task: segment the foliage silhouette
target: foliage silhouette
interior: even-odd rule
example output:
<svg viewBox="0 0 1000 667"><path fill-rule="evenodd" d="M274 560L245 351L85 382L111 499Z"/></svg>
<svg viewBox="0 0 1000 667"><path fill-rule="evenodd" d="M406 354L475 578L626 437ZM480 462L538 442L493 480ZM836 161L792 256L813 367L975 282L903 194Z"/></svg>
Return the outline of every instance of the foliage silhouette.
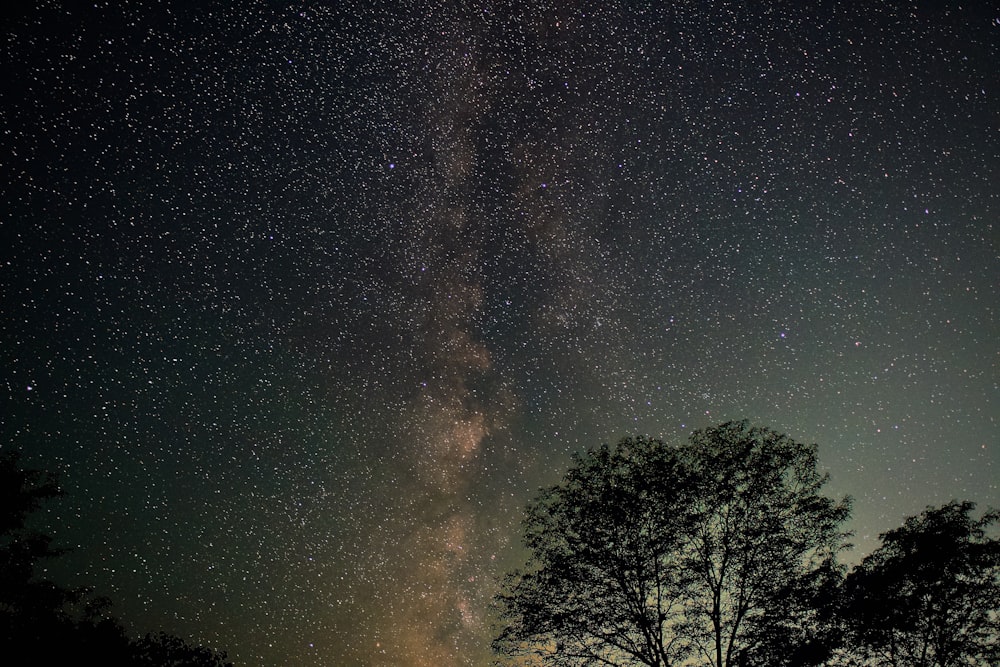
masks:
<svg viewBox="0 0 1000 667"><path fill-rule="evenodd" d="M543 490L527 509L523 538L531 557L524 570L510 574L496 600L503 627L492 646L499 655L554 665L651 665L705 664L718 666L819 664L831 649L823 633L822 610L831 608L843 571L836 559L847 535L839 528L849 515L849 499L836 501L821 494L827 477L817 472L816 448L744 422L732 422L693 433L687 444L673 447L649 438L624 439L614 448L604 447L576 457L562 484Z"/></svg>
<svg viewBox="0 0 1000 667"><path fill-rule="evenodd" d="M133 643L133 664L137 667L231 667L231 663L226 662L226 654L219 654L202 646L190 646L178 637L161 632L155 635L149 634Z"/></svg>
<svg viewBox="0 0 1000 667"><path fill-rule="evenodd" d="M107 667L232 667L225 655L206 648L188 645L182 639L162 633L132 642L110 611L111 603L105 598L92 596L87 589L70 590L36 576L37 566L41 561L59 556L63 552L52 547L50 538L26 527L26 519L45 502L63 495L55 477L42 471L21 468L19 452L0 453L0 665L74 664L88 658Z"/></svg>
<svg viewBox="0 0 1000 667"><path fill-rule="evenodd" d="M35 574L39 562L58 556L62 552L53 548L49 537L27 528L25 524L29 515L40 508L44 502L62 495L55 478L41 471L22 469L19 452L10 452L0 456L0 571L3 575L0 579L0 640L7 645L16 640L22 641L40 632L50 634L59 633L70 620L65 612L66 607L83 599L84 591L67 590L49 581L36 579Z"/></svg>
<svg viewBox="0 0 1000 667"><path fill-rule="evenodd" d="M850 641L843 663L882 666L950 667L959 665L1000 664L1000 540L988 534L989 529L1000 522L1000 512L988 511L978 520L971 517L975 503L954 501L938 508L929 508L918 517L909 517L902 526L882 535L882 545L868 556L846 579L843 617Z"/></svg>

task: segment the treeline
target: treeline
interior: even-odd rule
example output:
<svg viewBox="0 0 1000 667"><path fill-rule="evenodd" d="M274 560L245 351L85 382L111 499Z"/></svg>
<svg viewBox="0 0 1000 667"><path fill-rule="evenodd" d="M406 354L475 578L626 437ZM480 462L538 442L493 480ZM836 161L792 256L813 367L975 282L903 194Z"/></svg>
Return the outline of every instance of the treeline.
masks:
<svg viewBox="0 0 1000 667"><path fill-rule="evenodd" d="M40 564L62 554L48 536L26 527L26 519L46 501L63 495L56 480L46 472L21 468L17 452L0 454L0 664L11 666L73 664L88 661L110 667L232 667L225 654L203 647L190 645L178 637L164 633L150 634L138 639L130 638L118 620L111 615L111 602L84 589L69 589L37 576Z"/></svg>
<svg viewBox="0 0 1000 667"><path fill-rule="evenodd" d="M500 625L493 647L498 655L524 665L770 666L947 667L962 665L1000 665L1000 541L990 532L1000 521L995 509L975 518L973 502L953 502L929 509L881 536L881 546L850 571L840 561L850 535L842 528L850 514L850 498L830 498L822 492L828 478L817 471L817 450L768 429L732 422L693 433L688 442L676 446L645 438L632 438L576 456L562 483L542 491L527 508L523 536L530 558L523 568L508 575L496 601Z"/></svg>

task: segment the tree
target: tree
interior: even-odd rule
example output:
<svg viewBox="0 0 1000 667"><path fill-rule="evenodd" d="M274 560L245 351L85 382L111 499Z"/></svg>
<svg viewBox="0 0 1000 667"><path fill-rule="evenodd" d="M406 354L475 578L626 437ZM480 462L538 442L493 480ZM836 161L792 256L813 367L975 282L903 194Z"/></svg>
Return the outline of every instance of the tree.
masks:
<svg viewBox="0 0 1000 667"><path fill-rule="evenodd" d="M732 422L693 433L687 444L672 447L654 439L632 438L577 456L562 483L544 490L527 508L523 539L531 557L523 570L510 574L496 600L503 628L492 645L497 654L565 666L640 664L654 666L702 664L729 667L755 664L811 664L826 656L819 620L820 600L839 584L842 571L835 559L846 535L839 528L849 515L848 499L836 501L820 494L827 477L817 472L816 449L765 428L752 428L745 422Z"/></svg>
<svg viewBox="0 0 1000 667"><path fill-rule="evenodd" d="M121 625L110 613L111 602L104 597L93 597L87 589L67 589L53 582L36 578L36 565L42 560L56 557L64 552L51 546L51 537L26 528L27 518L45 502L63 495L55 477L42 471L21 468L19 452L0 453L0 665L72 664L88 657L107 667L231 667L225 655L199 646L190 646L179 638L163 633L131 642Z"/></svg>
<svg viewBox="0 0 1000 667"><path fill-rule="evenodd" d="M66 606L81 599L82 591L67 590L47 580L39 580L34 576L39 561L56 557L63 552L52 547L50 538L26 527L26 519L45 502L63 494L53 476L40 471L21 468L19 452L13 451L0 455L0 575L0 640L8 644L16 638L22 639L36 632L52 633L56 626L64 624L66 620L63 611Z"/></svg>
<svg viewBox="0 0 1000 667"><path fill-rule="evenodd" d="M976 504L969 502L952 502L937 508L930 507L918 517L908 517L902 526L881 535L882 545L864 559L847 578L843 614L852 646L846 663L852 658L864 665L932 667L1000 664L1000 540L989 536L989 529L1000 521L1000 511L988 511L978 520L971 517Z"/></svg>
<svg viewBox="0 0 1000 667"><path fill-rule="evenodd" d="M217 653L205 647L189 645L178 637L161 632L156 635L148 634L133 643L133 654L132 663L133 667L232 667L232 663L228 662L225 652Z"/></svg>

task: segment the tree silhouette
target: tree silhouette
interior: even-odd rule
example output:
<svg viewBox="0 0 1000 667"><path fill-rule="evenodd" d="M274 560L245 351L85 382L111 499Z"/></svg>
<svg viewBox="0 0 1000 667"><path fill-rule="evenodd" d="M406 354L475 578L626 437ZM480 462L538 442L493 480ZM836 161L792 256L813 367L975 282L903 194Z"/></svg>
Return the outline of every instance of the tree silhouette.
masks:
<svg viewBox="0 0 1000 667"><path fill-rule="evenodd" d="M845 663L885 666L949 667L959 665L1000 665L1000 539L988 536L988 530L1000 521L1000 512L990 511L977 520L970 516L976 505L970 502L952 502L937 508L929 508L918 517L909 517L901 527L883 534L881 546L862 561L846 580L844 615L851 647L843 658Z"/></svg>
<svg viewBox="0 0 1000 667"><path fill-rule="evenodd" d="M133 667L232 667L231 663L227 662L225 653L217 653L202 646L190 646L178 637L161 632L155 635L149 634L133 643Z"/></svg>
<svg viewBox="0 0 1000 667"><path fill-rule="evenodd" d="M50 581L37 579L35 575L38 562L58 556L62 552L53 548L49 537L25 527L26 519L46 501L63 495L55 478L41 471L22 469L18 451L0 454L0 571L3 575L0 579L0 641L9 646L13 641L24 641L37 635L61 634L70 620L65 612L67 605L81 601L84 591L72 591L58 586Z"/></svg>
<svg viewBox="0 0 1000 667"><path fill-rule="evenodd" d="M527 508L523 540L531 555L525 570L511 574L496 599L503 627L492 646L498 654L559 665L646 665L704 664L726 667L755 664L802 665L820 662L827 654L818 611L843 577L835 558L846 535L839 529L850 513L847 499L838 502L820 493L827 478L816 471L816 449L768 429L751 427L745 422L732 422L693 433L688 443L675 447L647 438L624 439L613 449L606 446L577 457L562 483L543 491Z"/></svg>
<svg viewBox="0 0 1000 667"><path fill-rule="evenodd" d="M88 659L108 667L232 667L225 654L185 643L182 639L163 633L133 642L110 612L111 603L107 598L93 597L87 589L70 590L36 576L37 563L59 556L63 551L53 548L50 537L26 528L26 519L45 502L62 495L55 477L42 471L21 468L19 452L0 453L0 664L11 666L49 664L72 664Z"/></svg>

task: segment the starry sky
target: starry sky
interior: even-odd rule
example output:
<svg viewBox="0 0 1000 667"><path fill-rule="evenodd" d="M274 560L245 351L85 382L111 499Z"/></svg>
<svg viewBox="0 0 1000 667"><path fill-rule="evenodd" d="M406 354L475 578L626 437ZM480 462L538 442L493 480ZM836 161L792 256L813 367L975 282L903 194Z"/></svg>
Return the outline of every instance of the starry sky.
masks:
<svg viewBox="0 0 1000 667"><path fill-rule="evenodd" d="M557 482L576 451L638 433L680 442L692 429L744 418L818 445L831 493L854 495L855 561L905 516L954 498L998 506L1000 301L1000 15L983 2L619 2L344 2L330 3L30 2L4 12L0 97L2 186L0 272L0 449L22 448L26 464L58 472L68 495L48 507L38 523L73 551L48 568L60 582L93 585L134 632L165 630L227 651L238 665L478 666L487 664L491 598L502 573L520 562L519 513L540 486Z"/></svg>

